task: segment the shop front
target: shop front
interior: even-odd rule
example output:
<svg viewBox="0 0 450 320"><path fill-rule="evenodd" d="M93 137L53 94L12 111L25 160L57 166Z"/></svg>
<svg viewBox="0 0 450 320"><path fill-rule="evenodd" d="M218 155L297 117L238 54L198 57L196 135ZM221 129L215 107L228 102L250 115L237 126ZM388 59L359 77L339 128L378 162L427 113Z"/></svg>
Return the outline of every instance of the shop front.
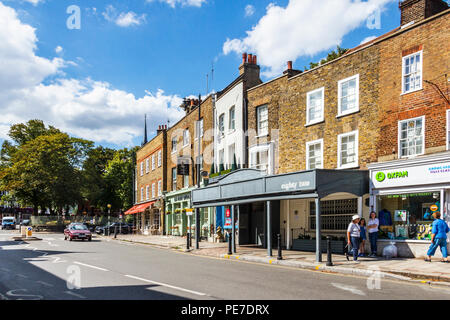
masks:
<svg viewBox="0 0 450 320"><path fill-rule="evenodd" d="M368 215L368 208L364 211L364 198L368 199L369 187L369 176L368 171L356 170L328 170L320 169L268 176L256 169L240 169L222 177L217 181L203 188L192 190L193 208L223 207L225 211L224 222L224 229L229 231L232 243L232 250L236 253L236 245L253 245L266 248L268 256L272 256L272 248L277 246L277 235L286 230L285 238L289 249L293 249L292 238L292 230L297 220L294 215L302 219L311 219L310 224L314 233L310 240L314 240L311 246L316 253L316 258L318 262L322 261L323 244L322 237L327 234L321 230L335 227L336 223L348 226L351 220L346 214ZM341 201L345 209L331 222L328 215L337 211L330 206L336 206L336 202L330 203L334 199L351 198L356 199L356 206L353 206L353 201ZM297 209L297 205L304 207L304 212Z"/></svg>
<svg viewBox="0 0 450 320"><path fill-rule="evenodd" d="M162 225L162 208L163 210L162 200L157 200L136 205L127 211L126 210L125 215L134 215L134 224L138 232L145 235L161 235L163 230Z"/></svg>
<svg viewBox="0 0 450 320"><path fill-rule="evenodd" d="M166 210L165 219L165 234L176 236L186 236L188 230L193 236L195 233L195 225L196 219L195 212L192 207L191 200L191 191L195 188L187 188L185 189L165 194L165 206ZM204 209L200 209L200 223L201 231L200 235L201 239L207 240L210 239L212 233L211 223L213 223L212 210Z"/></svg>
<svg viewBox="0 0 450 320"><path fill-rule="evenodd" d="M431 242L431 226L434 219L432 215L435 211L441 213L441 218L450 223L448 212L450 193L450 153L446 152L438 155L418 157L414 159L399 160L369 165L371 182L370 199L371 208L376 212L380 223L378 254L381 254L384 247L392 242L396 243L400 257L424 257Z"/></svg>

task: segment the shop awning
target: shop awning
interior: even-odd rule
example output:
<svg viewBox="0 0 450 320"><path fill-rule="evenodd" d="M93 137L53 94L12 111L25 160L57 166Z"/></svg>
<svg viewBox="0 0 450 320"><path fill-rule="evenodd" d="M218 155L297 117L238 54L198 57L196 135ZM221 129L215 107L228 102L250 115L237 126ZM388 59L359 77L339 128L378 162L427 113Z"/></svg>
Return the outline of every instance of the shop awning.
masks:
<svg viewBox="0 0 450 320"><path fill-rule="evenodd" d="M134 206L132 208L125 212L125 215L127 215L139 213L143 212L149 207L155 203L157 201L154 201L150 202Z"/></svg>

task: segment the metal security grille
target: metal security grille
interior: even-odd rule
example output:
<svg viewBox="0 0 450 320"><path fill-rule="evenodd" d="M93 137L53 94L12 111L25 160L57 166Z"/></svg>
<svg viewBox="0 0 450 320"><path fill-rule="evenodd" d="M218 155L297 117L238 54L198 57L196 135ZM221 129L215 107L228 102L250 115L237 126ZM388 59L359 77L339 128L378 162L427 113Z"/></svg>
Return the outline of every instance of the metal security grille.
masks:
<svg viewBox="0 0 450 320"><path fill-rule="evenodd" d="M345 231L349 224L353 215L357 214L358 210L358 206L357 199L346 199L342 200L336 200L322 201L320 202L321 210L321 230L340 231ZM315 210L315 202L310 202L310 229L313 230L316 228Z"/></svg>

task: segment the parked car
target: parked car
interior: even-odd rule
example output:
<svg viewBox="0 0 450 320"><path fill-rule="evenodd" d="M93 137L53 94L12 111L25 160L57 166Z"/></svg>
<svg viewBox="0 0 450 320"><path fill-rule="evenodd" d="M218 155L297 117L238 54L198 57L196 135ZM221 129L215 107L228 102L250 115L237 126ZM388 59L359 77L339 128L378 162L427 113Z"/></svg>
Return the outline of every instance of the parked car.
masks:
<svg viewBox="0 0 450 320"><path fill-rule="evenodd" d="M22 219L21 226L29 226L31 221L28 219L24 219L23 221Z"/></svg>
<svg viewBox="0 0 450 320"><path fill-rule="evenodd" d="M16 219L13 217L3 217L1 225L2 230L9 229L15 230L16 228Z"/></svg>
<svg viewBox="0 0 450 320"><path fill-rule="evenodd" d="M117 233L126 234L130 233L132 229L129 225L124 223L119 223L115 222L108 225L101 227L97 227L94 231L98 234L105 234L105 230L107 235L108 233L108 227L109 229L109 235L114 234L116 226L117 226Z"/></svg>
<svg viewBox="0 0 450 320"><path fill-rule="evenodd" d="M79 223L75 223L68 225L66 229L64 231L64 240L70 239L68 240L72 241L74 239L83 240L87 239L89 241L93 240L92 239L92 234L89 230L86 225Z"/></svg>

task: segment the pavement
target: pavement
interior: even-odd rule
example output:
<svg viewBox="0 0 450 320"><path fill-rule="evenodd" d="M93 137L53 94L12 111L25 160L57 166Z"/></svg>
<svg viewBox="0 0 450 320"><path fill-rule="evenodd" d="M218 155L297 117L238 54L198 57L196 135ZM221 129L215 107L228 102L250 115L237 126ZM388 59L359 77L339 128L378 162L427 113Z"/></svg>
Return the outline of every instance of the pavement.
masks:
<svg viewBox="0 0 450 320"><path fill-rule="evenodd" d="M424 283L431 283L450 286L450 264L440 262L441 257L438 252L433 258L431 263L417 258L396 258L388 259L381 257L372 258L366 257L360 257L357 262L347 260L344 255L332 254L332 262L333 266L327 266L327 255L323 253L323 263L317 263L315 253L286 250L282 250L282 260L277 260L277 249L273 249L273 257L267 256L267 249L257 248L253 246L237 246L234 254L228 255L228 243L215 243L202 241L200 244L200 249L190 249L189 252L194 255L207 256L225 259L254 262L275 265L293 267L312 270L350 275L371 276L375 274L391 279L410 281L418 281ZM116 240L152 245L159 247L186 251L186 238L173 236L118 235Z"/></svg>
<svg viewBox="0 0 450 320"><path fill-rule="evenodd" d="M220 250L226 250L226 244L208 244L208 248L199 249L205 254L199 255L198 251L185 252L185 248L179 246L184 239L167 239L159 237L157 246L128 241L116 241L111 237L96 237L91 241L64 241L63 233L47 234L37 234L43 241L15 241L11 240L15 234L0 232L0 300L104 300L253 300L257 301L272 300L326 300L330 299L347 300L384 300L388 298L394 300L450 300L450 288L417 282L413 283L380 277L370 277L330 273L287 266L276 266L237 259L219 258ZM173 248L169 249L160 243L176 244ZM166 311L170 313L178 312L171 309ZM125 236L120 236L120 240L126 240ZM134 236L134 240L144 241ZM169 318L178 318L170 315Z"/></svg>

